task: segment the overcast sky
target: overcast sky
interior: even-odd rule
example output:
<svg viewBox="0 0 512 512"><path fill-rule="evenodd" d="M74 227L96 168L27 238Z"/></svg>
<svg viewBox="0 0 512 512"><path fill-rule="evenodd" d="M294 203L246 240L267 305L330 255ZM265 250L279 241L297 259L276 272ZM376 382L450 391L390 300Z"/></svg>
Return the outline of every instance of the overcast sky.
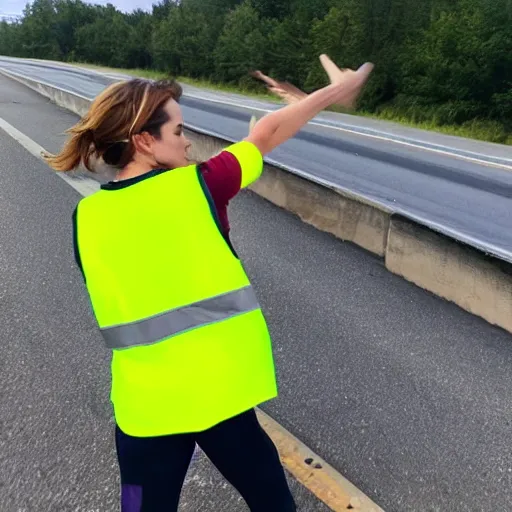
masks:
<svg viewBox="0 0 512 512"><path fill-rule="evenodd" d="M131 11L138 8L146 10L150 10L152 4L157 2L157 0L94 0L96 1L86 0L88 3L101 4L106 5L104 4L110 3L114 5L119 9L123 11ZM0 0L0 13L13 14L21 14L28 0Z"/></svg>

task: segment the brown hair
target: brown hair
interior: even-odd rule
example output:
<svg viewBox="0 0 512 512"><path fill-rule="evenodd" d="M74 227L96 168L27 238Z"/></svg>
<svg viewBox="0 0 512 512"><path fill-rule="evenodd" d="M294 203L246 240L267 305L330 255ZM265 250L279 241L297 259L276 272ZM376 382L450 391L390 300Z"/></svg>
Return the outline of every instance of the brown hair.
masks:
<svg viewBox="0 0 512 512"><path fill-rule="evenodd" d="M138 79L111 84L94 100L85 116L75 125L66 132L71 135L58 155L45 154L45 159L52 168L58 171L66 171L75 170L81 163L92 172L91 158L102 158L108 164L119 169L124 167L133 159L134 147L130 140L131 136L138 133L147 132L156 137L160 136L160 128L169 118L163 107L170 98L179 101L182 93L181 86L173 80L154 81Z"/></svg>

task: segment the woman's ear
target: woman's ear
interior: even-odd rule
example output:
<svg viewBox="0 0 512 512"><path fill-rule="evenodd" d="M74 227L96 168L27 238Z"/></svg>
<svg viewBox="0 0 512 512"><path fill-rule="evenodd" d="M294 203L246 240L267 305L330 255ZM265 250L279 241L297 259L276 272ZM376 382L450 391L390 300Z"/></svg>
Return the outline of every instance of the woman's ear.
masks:
<svg viewBox="0 0 512 512"><path fill-rule="evenodd" d="M136 134L132 136L132 142L136 151L145 155L152 155L152 148L154 140L153 136L147 132Z"/></svg>

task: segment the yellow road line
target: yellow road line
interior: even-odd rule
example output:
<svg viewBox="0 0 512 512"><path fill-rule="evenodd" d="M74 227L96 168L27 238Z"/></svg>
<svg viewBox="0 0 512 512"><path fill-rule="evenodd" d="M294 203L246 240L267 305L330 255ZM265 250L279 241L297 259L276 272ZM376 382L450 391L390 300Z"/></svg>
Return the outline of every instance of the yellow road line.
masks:
<svg viewBox="0 0 512 512"><path fill-rule="evenodd" d="M277 447L283 464L289 473L317 497L334 511L339 512L350 510L354 512L384 512L381 508L356 487L316 454L269 416L261 410L257 410L258 418L262 426Z"/></svg>

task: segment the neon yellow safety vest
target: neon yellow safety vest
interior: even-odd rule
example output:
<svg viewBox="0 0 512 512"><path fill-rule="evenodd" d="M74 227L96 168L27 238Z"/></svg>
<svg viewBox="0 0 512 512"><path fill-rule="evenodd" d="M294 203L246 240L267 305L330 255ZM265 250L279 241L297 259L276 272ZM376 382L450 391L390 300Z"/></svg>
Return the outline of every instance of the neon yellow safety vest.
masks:
<svg viewBox="0 0 512 512"><path fill-rule="evenodd" d="M83 271L93 310L107 346L113 349L111 398L118 426L129 435L143 437L202 431L276 396L277 392L270 338L264 317L242 265L220 232L215 209L196 165L158 173L129 186L112 190L103 189L80 201L77 210L76 239ZM246 186L258 178L262 170L262 157L256 147L246 141L227 148L236 157L242 167L242 186Z"/></svg>

